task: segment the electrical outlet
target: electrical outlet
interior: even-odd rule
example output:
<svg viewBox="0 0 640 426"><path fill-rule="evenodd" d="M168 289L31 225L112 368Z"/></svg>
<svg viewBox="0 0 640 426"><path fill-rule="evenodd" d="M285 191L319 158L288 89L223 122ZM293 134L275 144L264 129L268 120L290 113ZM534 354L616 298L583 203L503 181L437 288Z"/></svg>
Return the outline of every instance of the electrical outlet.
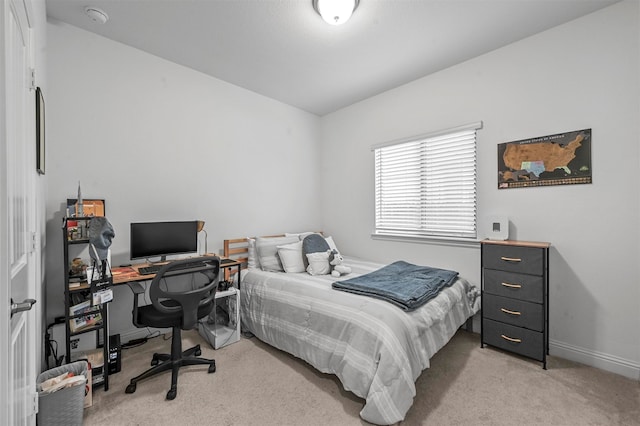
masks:
<svg viewBox="0 0 640 426"><path fill-rule="evenodd" d="M74 339L70 341L70 345L71 349L77 349L78 347L79 339Z"/></svg>

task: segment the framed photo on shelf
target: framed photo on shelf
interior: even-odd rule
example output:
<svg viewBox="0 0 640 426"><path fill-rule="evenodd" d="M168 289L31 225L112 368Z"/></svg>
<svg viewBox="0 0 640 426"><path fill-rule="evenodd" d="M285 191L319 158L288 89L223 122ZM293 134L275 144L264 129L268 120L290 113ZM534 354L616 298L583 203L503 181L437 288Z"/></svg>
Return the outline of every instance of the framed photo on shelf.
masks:
<svg viewBox="0 0 640 426"><path fill-rule="evenodd" d="M45 107L44 98L41 90L38 86L36 90L36 166L38 174L45 174Z"/></svg>
<svg viewBox="0 0 640 426"><path fill-rule="evenodd" d="M82 216L87 217L94 216L98 216L105 217L105 199L83 199L83 212ZM68 216L73 217L78 216L78 212L79 208L77 199L67 199L67 206Z"/></svg>

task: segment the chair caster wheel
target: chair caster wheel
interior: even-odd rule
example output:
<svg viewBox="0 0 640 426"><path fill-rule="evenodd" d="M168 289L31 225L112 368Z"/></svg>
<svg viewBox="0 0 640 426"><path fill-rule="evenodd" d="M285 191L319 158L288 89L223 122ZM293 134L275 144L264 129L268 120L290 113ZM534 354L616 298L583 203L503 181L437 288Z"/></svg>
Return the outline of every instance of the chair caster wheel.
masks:
<svg viewBox="0 0 640 426"><path fill-rule="evenodd" d="M177 390L175 389L171 389L167 392L166 399L168 400L172 400L176 398L177 394Z"/></svg>
<svg viewBox="0 0 640 426"><path fill-rule="evenodd" d="M211 364L210 364L208 369L208 373L214 373L216 371L216 367L215 363Z"/></svg>
<svg viewBox="0 0 640 426"><path fill-rule="evenodd" d="M153 366L158 365L159 361L158 358L158 354L154 354L152 359L151 362L151 366Z"/></svg>
<svg viewBox="0 0 640 426"><path fill-rule="evenodd" d="M202 353L201 349L196 349L196 351L194 353L195 356L197 357L201 356Z"/></svg>
<svg viewBox="0 0 640 426"><path fill-rule="evenodd" d="M136 390L136 384L134 383L132 383L128 385L125 390L125 393L130 394L135 392Z"/></svg>

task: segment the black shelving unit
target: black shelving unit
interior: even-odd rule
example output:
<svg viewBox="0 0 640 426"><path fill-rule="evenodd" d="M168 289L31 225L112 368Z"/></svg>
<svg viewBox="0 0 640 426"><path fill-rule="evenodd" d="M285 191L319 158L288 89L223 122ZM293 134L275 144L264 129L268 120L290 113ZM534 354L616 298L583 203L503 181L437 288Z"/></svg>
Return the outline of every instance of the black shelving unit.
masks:
<svg viewBox="0 0 640 426"><path fill-rule="evenodd" d="M110 287L113 283L111 276L88 282L85 275L84 279L70 275L70 261L74 258L70 257L70 251L78 255L89 248L88 230L91 217L64 217L63 222L64 282L65 300L65 327L66 363L72 362L71 344L74 337L89 333L95 333L96 348L102 348L103 362L101 380L96 380L96 375L94 371L93 386L104 385L104 390L108 391L109 330L108 311L108 303L94 304L93 296L96 292ZM76 328L77 320L93 321L99 315L100 319L94 323ZM72 314L72 307L78 307L79 303L83 305L83 313Z"/></svg>

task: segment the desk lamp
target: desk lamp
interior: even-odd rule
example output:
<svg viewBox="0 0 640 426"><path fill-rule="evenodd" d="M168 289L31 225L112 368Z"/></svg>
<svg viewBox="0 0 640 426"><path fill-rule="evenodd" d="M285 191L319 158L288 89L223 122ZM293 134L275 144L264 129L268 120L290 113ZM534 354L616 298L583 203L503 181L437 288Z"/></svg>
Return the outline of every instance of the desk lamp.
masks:
<svg viewBox="0 0 640 426"><path fill-rule="evenodd" d="M205 249L203 254L207 254L207 241L208 235L206 231L207 230L204 230L205 221L199 220L197 222L197 231L198 233L203 232L205 233Z"/></svg>

